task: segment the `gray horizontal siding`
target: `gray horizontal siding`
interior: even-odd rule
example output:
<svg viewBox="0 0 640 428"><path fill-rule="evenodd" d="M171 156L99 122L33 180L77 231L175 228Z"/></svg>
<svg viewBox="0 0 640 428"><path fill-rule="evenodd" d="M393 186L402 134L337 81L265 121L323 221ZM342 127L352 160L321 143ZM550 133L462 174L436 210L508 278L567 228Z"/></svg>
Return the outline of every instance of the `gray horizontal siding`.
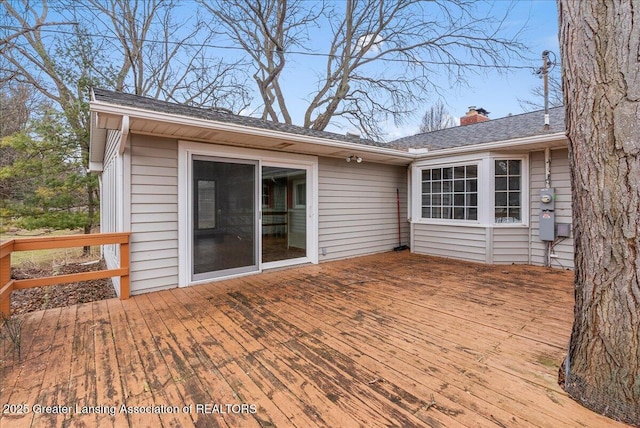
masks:
<svg viewBox="0 0 640 428"><path fill-rule="evenodd" d="M392 250L398 243L398 220L396 198L396 189L400 188L402 244L408 243L408 228L406 208L406 187L407 183L406 168L372 163L348 163L341 159L319 158L319 220L319 260L324 261Z"/></svg>
<svg viewBox="0 0 640 428"><path fill-rule="evenodd" d="M135 135L131 138L131 231L133 232L131 240L131 294L153 291L178 286L178 209L177 142L174 140Z"/></svg>
<svg viewBox="0 0 640 428"><path fill-rule="evenodd" d="M529 263L529 229L525 227L517 227L501 228L497 227L493 229L493 263L498 264L524 264Z"/></svg>
<svg viewBox="0 0 640 428"><path fill-rule="evenodd" d="M487 262L487 246L486 229L482 227L472 227L466 226L429 224L413 223L413 246L412 251L416 253L446 257L478 262Z"/></svg>
<svg viewBox="0 0 640 428"><path fill-rule="evenodd" d="M551 150L551 184L556 192L555 211L556 223L572 223L572 211L571 192L570 171L567 149ZM544 152L533 152L531 156L531 250L531 264L544 265L544 244L539 238L539 216L540 204L539 199L540 189L545 188L544 175ZM551 259L552 266L574 269L573 252L573 238L567 238L555 244L553 252L559 257Z"/></svg>

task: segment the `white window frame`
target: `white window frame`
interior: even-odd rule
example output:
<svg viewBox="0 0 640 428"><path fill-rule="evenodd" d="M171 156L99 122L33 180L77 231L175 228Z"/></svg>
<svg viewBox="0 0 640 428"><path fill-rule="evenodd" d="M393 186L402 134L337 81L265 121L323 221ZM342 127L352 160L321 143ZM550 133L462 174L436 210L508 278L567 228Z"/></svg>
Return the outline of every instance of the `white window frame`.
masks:
<svg viewBox="0 0 640 428"><path fill-rule="evenodd" d="M441 220L450 221L477 222L479 218L479 199L480 189L478 185L479 179L479 165L476 163L467 163L462 165L448 166L434 166L424 167L420 169L420 217L426 220ZM475 219L458 219L431 217L422 217L424 206L424 193L422 188L424 183L423 175L425 171L430 171L439 170L460 168L461 167L467 168L470 167L476 167L476 175L475 179L476 183L476 188L475 192L462 192L466 199L467 195L474 193L476 194L476 206L475 204L476 214ZM456 193L452 188L450 192L444 192L441 187L441 192L435 194L443 197L445 194L450 193L455 198ZM441 185L445 183L445 179L441 177L438 181ZM451 200L450 209L454 209L453 201ZM438 205L444 208L444 202ZM433 196L433 192L429 193ZM433 184L433 178L431 181ZM451 180L454 181L453 177Z"/></svg>
<svg viewBox="0 0 640 428"><path fill-rule="evenodd" d="M495 227L499 228L512 227L529 227L529 154L507 154L486 152L484 153L417 161L411 168L411 186L412 190L411 219L412 223L481 227ZM453 167L468 165L477 165L478 171L478 220L444 219L422 218L422 171L427 169ZM521 160L521 221L516 223L495 223L495 213L494 209L495 195L495 160Z"/></svg>
<svg viewBox="0 0 640 428"><path fill-rule="evenodd" d="M306 208L306 199L307 195L306 190L306 179L304 180L297 180L293 181L292 186L293 184L293 208ZM303 204L299 204L298 201L299 193L298 186L300 186L301 185L305 185L305 195L304 193L305 203Z"/></svg>
<svg viewBox="0 0 640 428"><path fill-rule="evenodd" d="M503 228L529 226L529 202L530 198L529 191L530 187L529 164L529 154L515 154L511 155L505 154L495 154L490 157L491 191L491 222L493 227ZM520 222L508 223L495 223L495 213L494 209L495 203L495 160L521 160L521 172L520 170L521 183L520 196L521 218Z"/></svg>
<svg viewBox="0 0 640 428"><path fill-rule="evenodd" d="M522 191L522 160L518 159L494 159L493 165L494 169L493 179L494 177L494 222L497 224L513 224L511 223L520 224L522 221L523 216L522 207L523 194ZM498 180L496 164L503 162L506 162L506 170L505 174L501 174L500 178L504 180L505 188L500 190L496 189ZM499 206L496 201L498 193L505 194L504 205ZM517 221L498 221L501 220L510 220L515 218L512 216L508 216L514 208L517 208L518 214ZM515 163L519 163L518 171L518 175L513 175L509 166ZM511 189L510 187L511 179L518 177L519 181L517 189ZM496 215L496 211L498 208L506 210L507 216L498 218ZM516 194L519 196L518 205L511 205L511 196Z"/></svg>
<svg viewBox="0 0 640 428"><path fill-rule="evenodd" d="M318 263L318 158L313 156L227 146L179 140L178 145L178 204L179 208L178 219L179 273L178 286L182 287L245 275L241 274L198 280L191 279L192 255L192 238L190 222L192 218L192 194L191 190L192 168L191 163L193 156L209 156L219 158L241 159L258 161L258 172L265 166L278 166L303 169L307 171L306 182L307 224L307 256L303 258L264 263L258 258L258 269L245 274L258 273L268 269L303 263ZM259 186L259 194L257 200L257 206L261 215L262 207L262 186ZM261 221L255 234L258 240L262 239Z"/></svg>

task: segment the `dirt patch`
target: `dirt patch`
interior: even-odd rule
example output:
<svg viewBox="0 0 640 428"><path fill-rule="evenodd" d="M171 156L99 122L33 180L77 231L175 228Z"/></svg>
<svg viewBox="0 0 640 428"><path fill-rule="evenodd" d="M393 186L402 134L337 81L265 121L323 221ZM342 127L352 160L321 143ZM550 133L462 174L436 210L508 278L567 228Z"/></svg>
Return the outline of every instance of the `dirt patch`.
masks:
<svg viewBox="0 0 640 428"><path fill-rule="evenodd" d="M62 307L116 297L110 278L102 279L20 290L14 291L11 295L11 312L16 315L41 310ZM34 267L12 267L11 275L13 279L25 279L93 271L106 269L104 262L94 263L69 263L52 268Z"/></svg>

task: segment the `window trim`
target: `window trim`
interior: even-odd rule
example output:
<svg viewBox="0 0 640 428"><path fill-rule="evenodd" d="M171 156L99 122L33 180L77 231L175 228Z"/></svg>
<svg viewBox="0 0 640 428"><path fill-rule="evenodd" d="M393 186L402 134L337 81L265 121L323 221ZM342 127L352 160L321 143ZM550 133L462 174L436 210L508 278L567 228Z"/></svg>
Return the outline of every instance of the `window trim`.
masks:
<svg viewBox="0 0 640 428"><path fill-rule="evenodd" d="M191 231L192 222L191 209L193 195L191 191L192 173L192 160L194 156L214 157L224 159L233 159L245 161L256 161L260 175L262 166L282 166L288 168L305 169L307 182L307 257L275 262L264 262L258 257L258 272L268 269L306 263L318 264L319 253L318 248L319 243L318 232L319 226L318 217L318 190L319 176L318 157L316 156L271 151L258 149L226 146L210 143L204 143L178 139L178 287L183 287L210 282L214 280L231 278L252 273L243 273L210 279L194 280L191 276L192 257L191 253L192 243ZM258 197L256 201L261 213L261 199L262 187L258 186ZM258 226L257 235L261 240L261 222L257 222Z"/></svg>
<svg viewBox="0 0 640 428"><path fill-rule="evenodd" d="M455 225L460 225L473 226L480 225L482 216L484 199L483 189L487 186L484 177L486 174L482 171L487 167L482 163L482 158L474 157L472 158L464 157L453 160L451 159L441 159L430 161L423 161L418 164L414 164L412 168L413 183L412 212L412 222L428 224ZM478 214L477 220L449 219L422 218L422 172L429 169L465 166L473 166L477 166L478 206L477 204Z"/></svg>
<svg viewBox="0 0 640 428"><path fill-rule="evenodd" d="M307 193L306 184L306 177L304 180L300 179L297 179L292 182L292 188L293 192L292 199L293 199L292 204L292 208L297 209L306 208L306 197ZM300 204L298 198L300 197L298 186L304 186L304 203Z"/></svg>
<svg viewBox="0 0 640 428"><path fill-rule="evenodd" d="M480 189L478 184L480 180L479 175L479 167L477 163L465 163L464 165L448 166L434 166L424 167L420 169L419 185L420 205L420 218L427 220L437 220L469 222L477 222L479 217L479 199ZM424 181L423 176L424 172L428 170L432 171L437 170L443 171L445 169L465 168L465 177L462 182L467 181L466 174L467 167L476 167L476 188L475 192L463 190L462 194L465 198L465 202L467 195L476 194L476 205L472 208L476 210L476 219L469 219L433 217L423 217L424 203L423 199L424 197L423 187ZM448 208L455 210L455 208L460 208L452 200L448 207L443 202L436 207ZM442 190L436 194L442 196L449 194L455 198L457 192L453 189L447 192ZM434 181L443 184L450 179L441 178ZM455 176L449 180L456 182ZM435 206L431 204L429 206L432 210ZM434 179L428 180L433 183ZM430 196L435 194L431 191ZM462 208L466 208L466 201L464 207ZM468 213L465 209L465 215Z"/></svg>
<svg viewBox="0 0 640 428"><path fill-rule="evenodd" d="M529 172L529 155L521 153L514 154L492 153L488 152L477 155L465 155L438 159L422 160L413 164L411 168L411 185L412 189L411 206L411 223L422 224L480 227L511 228L529 227L529 183L530 179ZM429 169L461 166L477 165L478 171L478 220L447 219L422 218L422 171ZM521 221L517 223L495 223L495 160L521 160Z"/></svg>
<svg viewBox="0 0 640 428"><path fill-rule="evenodd" d="M490 174L491 204L491 225L498 228L513 227L529 227L530 208L529 204L530 196L529 191L530 185L529 162L529 154L495 154L490 156L491 168ZM520 202L521 216L520 222L508 223L496 223L495 218L495 160L521 160L521 165L520 178L521 176L520 190L521 198Z"/></svg>
<svg viewBox="0 0 640 428"><path fill-rule="evenodd" d="M522 161L519 159L494 159L493 166L494 164L494 187L493 191L494 195L494 223L498 224L511 223L521 223L523 218L522 203L524 196L522 192ZM497 164L502 162L506 163L505 168L505 173L498 176ZM510 189L512 179L518 177L518 184L517 189ZM505 219L509 220L514 219L512 212L517 207L517 221L497 221L500 219ZM518 163L518 174L512 174L510 165ZM511 205L511 196L518 194L518 205ZM500 205L497 204L498 194L504 194L504 204ZM504 180L504 189L497 189L498 179ZM497 216L498 209L505 210L505 214L502 218Z"/></svg>

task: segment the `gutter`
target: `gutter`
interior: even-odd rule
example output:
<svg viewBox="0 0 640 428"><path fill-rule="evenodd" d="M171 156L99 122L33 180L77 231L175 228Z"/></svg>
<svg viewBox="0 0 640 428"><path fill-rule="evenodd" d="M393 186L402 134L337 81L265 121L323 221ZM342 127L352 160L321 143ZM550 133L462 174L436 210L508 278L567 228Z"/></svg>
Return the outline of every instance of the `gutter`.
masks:
<svg viewBox="0 0 640 428"><path fill-rule="evenodd" d="M515 148L528 145L549 143L566 139L566 131L549 134L531 136L493 142L484 143L434 150L424 154L418 155L417 160L427 159L437 157L441 157L471 152L488 151L507 148Z"/></svg>
<svg viewBox="0 0 640 428"><path fill-rule="evenodd" d="M290 141L319 145L338 149L355 150L365 153L379 154L412 161L416 159L417 155L402 150L334 140L331 139L253 127L239 124L234 124L167 113L140 109L96 101L90 101L90 110L93 112L157 121L162 121L181 125L199 127L213 130L239 133L272 138L279 138Z"/></svg>
<svg viewBox="0 0 640 428"><path fill-rule="evenodd" d="M261 137L278 138L294 142L310 144L346 150L356 150L363 153L384 155L412 162L473 152L512 148L534 144L542 144L565 139L567 135L565 131L548 134L531 136L493 142L484 143L434 150L416 149L402 150L356 143L339 141L326 138L253 127L239 124L223 122L143 109L127 106L123 106L94 100L90 102L90 109L92 113L101 113L124 117L167 122L175 124L203 128L218 131L239 133Z"/></svg>

